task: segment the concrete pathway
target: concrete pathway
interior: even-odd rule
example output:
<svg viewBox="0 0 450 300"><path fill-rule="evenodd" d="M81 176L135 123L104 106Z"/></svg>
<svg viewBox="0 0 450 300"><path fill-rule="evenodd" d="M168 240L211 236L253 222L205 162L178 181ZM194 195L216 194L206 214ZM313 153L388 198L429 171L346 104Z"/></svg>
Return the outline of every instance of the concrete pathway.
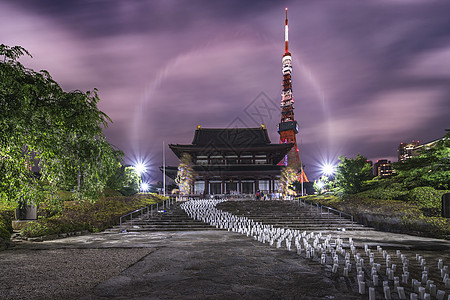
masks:
<svg viewBox="0 0 450 300"><path fill-rule="evenodd" d="M268 246L236 233L216 230L206 231L159 233L100 233L38 243L21 242L13 249L0 253L0 282L11 282L0 286L0 299L62 299L156 299L354 299L359 299L355 292L350 290L345 282L333 279L330 272L316 262L301 259L296 253ZM110 267L116 262L122 270L114 269L108 274ZM47 273L52 278L41 277ZM84 269L88 274L81 274ZM37 260L33 264L33 257Z"/></svg>
<svg viewBox="0 0 450 300"><path fill-rule="evenodd" d="M353 292L349 292L346 286L341 287L330 278L332 272L325 272L320 265L299 258L296 253L270 247L241 235L224 231L204 231L202 232L182 232L173 234L158 245L154 244L154 251L120 274L109 279L96 286L91 293L82 299L101 299L105 298L122 299L258 299L360 299Z"/></svg>

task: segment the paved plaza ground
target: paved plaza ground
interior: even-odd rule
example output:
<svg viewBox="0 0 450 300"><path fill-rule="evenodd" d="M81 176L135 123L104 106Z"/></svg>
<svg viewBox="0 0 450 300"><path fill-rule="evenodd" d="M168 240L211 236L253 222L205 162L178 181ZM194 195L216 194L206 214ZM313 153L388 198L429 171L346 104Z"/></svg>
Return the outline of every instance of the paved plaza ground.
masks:
<svg viewBox="0 0 450 300"><path fill-rule="evenodd" d="M1 270L0 277L1 282L0 293L3 299L28 299L32 298L71 299L200 299L206 298L215 299L245 298L250 299L343 299L360 298L339 287L323 271L323 266L301 259L294 253L268 246L236 233L215 230L211 231L155 233L129 233L125 234L103 233L39 243L24 242L14 249L0 253Z"/></svg>

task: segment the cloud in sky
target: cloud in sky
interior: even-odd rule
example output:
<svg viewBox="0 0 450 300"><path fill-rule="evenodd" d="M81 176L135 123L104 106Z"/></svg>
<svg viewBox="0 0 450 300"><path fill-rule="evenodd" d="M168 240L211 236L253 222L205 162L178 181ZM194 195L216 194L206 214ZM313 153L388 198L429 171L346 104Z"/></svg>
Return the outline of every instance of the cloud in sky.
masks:
<svg viewBox="0 0 450 300"><path fill-rule="evenodd" d="M190 143L196 126L200 124L204 127L226 127L237 119L248 126L260 126L244 111L256 103L261 94L275 105L279 105L281 86L281 59L283 44L284 7L289 7L290 45L294 61L293 86L295 102L295 115L301 126L302 155L308 171L313 174L318 151L324 156L335 157L340 154L352 156L358 152L372 159L395 158L399 142L415 139L426 141L441 137L450 125L450 24L448 20L449 3L442 1L279 1L93 1L7 0L0 3L0 43L23 46L32 53L34 59L22 59L26 65L37 70L46 68L65 90L99 88L101 100L100 108L115 121L105 131L108 140L126 153L128 160L145 155L150 159L153 167L152 176L155 180L161 177L156 167L162 163L162 143ZM279 141L276 128L280 116L268 115L264 119L273 143ZM169 163L177 164L175 157L167 152Z"/></svg>

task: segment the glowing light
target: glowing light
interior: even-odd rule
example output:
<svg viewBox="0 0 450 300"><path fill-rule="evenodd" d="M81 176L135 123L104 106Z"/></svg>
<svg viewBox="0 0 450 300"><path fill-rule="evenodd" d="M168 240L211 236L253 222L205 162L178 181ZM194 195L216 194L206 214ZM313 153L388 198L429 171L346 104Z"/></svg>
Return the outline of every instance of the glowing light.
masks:
<svg viewBox="0 0 450 300"><path fill-rule="evenodd" d="M318 181L317 184L317 185L321 190L324 186L324 183L322 181Z"/></svg>
<svg viewBox="0 0 450 300"><path fill-rule="evenodd" d="M136 164L135 168L138 174L141 175L141 174L146 172L146 167L143 163L139 163L137 164Z"/></svg>
<svg viewBox="0 0 450 300"><path fill-rule="evenodd" d="M322 171L325 175L330 176L328 175L333 175L335 172L335 166L330 164L324 164L322 167Z"/></svg>
<svg viewBox="0 0 450 300"><path fill-rule="evenodd" d="M148 183L143 182L141 185L140 189L142 189L140 190L144 192L148 191L149 187Z"/></svg>

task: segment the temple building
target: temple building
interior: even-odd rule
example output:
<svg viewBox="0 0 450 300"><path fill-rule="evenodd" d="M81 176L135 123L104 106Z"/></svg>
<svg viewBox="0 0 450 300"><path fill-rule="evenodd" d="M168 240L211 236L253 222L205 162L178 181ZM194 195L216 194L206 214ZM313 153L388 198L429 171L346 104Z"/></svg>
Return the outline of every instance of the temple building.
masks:
<svg viewBox="0 0 450 300"><path fill-rule="evenodd" d="M191 190L197 195L214 194L255 194L258 190L264 192L267 196L278 192L279 180L283 166L278 165L294 145L293 143L271 144L266 128L263 124L260 128L202 128L198 126L195 132L192 144L169 144L170 148L179 159L186 153L192 157L193 168L196 174L194 185ZM175 180L177 173L177 167L166 167L166 175Z"/></svg>

